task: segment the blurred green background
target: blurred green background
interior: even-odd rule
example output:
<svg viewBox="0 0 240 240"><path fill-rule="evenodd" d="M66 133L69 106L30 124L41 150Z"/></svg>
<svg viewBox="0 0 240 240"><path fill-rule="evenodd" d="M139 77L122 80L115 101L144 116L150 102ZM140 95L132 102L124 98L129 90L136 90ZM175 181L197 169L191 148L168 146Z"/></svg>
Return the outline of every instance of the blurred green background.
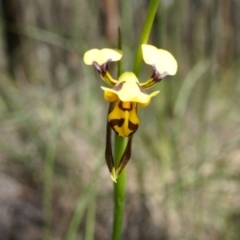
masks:
<svg viewBox="0 0 240 240"><path fill-rule="evenodd" d="M102 1L84 0L1 0L0 39L0 240L31 240L110 239L113 213L113 185L104 158L106 117L108 105L104 100L100 87L104 84L93 68L83 64L82 55L91 48L117 47L117 27L121 27L123 37L124 71L131 71L136 50L149 2L142 0ZM163 80L153 88L161 91L148 108L140 109L140 127L134 136L132 157L127 166L127 197L122 239L185 240L201 239L208 240L240 240L240 47L240 0L162 0L154 24L149 43L168 50L176 57L179 67L177 75ZM149 66L142 65L140 81L146 80L152 73Z"/></svg>

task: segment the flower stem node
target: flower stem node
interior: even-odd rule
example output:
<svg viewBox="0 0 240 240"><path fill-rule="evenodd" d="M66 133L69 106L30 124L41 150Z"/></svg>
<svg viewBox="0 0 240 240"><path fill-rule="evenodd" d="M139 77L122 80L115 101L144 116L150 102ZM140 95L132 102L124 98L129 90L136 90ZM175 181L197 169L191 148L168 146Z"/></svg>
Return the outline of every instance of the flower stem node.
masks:
<svg viewBox="0 0 240 240"><path fill-rule="evenodd" d="M155 91L149 94L148 94L146 90L162 80L165 77L169 75L175 75L177 71L177 62L170 52L157 48L151 45L143 44L142 47L143 59L145 63L151 65L153 69L151 77L141 84L136 76L133 72L124 72L116 81L109 72L109 65L111 62L118 61L122 58L122 52L118 50L105 48L100 50L98 49L91 49L84 54L83 60L85 64L94 66L97 70L104 82L111 86L113 88L102 87L104 94L104 99L110 103L107 120L107 135L106 154L105 154L108 167L111 174L111 178L115 183L117 178L129 160L131 155L131 148L132 136L137 130L140 122L138 116L138 107L145 107L149 105L151 98L157 95L160 91ZM128 143L116 171L115 168L112 154L111 143L111 135L110 127L119 137L129 137Z"/></svg>

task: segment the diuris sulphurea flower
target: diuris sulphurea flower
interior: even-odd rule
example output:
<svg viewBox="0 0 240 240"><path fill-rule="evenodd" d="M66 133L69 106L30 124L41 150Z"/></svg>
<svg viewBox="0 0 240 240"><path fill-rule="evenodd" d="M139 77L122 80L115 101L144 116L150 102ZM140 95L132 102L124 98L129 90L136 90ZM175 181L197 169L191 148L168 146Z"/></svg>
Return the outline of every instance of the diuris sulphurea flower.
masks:
<svg viewBox="0 0 240 240"><path fill-rule="evenodd" d="M105 48L100 50L98 49L91 49L85 53L83 59L85 64L94 66L97 70L103 80L113 88L101 87L104 91L104 99L110 103L107 120L106 148L105 155L107 164L113 180L115 181L129 160L131 155L131 147L133 134L137 131L140 122L138 116L138 107L145 107L149 105L152 97L156 96L160 91L156 91L148 94L145 89L147 89L159 82L165 77L169 75L175 75L177 71L177 63L172 54L165 50L157 48L151 45L143 44L142 47L143 59L145 63L151 65L153 69L152 75L149 79L142 83L140 83L134 72L124 72L117 80L112 77L108 69L111 62L118 61L122 58L122 52L118 50ZM121 137L128 137L128 143L117 168L115 169L112 152L111 137L111 129L118 135Z"/></svg>

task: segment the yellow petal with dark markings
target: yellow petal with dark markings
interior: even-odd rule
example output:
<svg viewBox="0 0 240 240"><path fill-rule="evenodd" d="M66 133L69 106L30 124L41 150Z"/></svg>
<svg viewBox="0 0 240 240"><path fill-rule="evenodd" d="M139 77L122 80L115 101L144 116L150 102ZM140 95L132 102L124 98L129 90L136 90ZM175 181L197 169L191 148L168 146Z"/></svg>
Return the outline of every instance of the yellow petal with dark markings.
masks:
<svg viewBox="0 0 240 240"><path fill-rule="evenodd" d="M138 128L139 124L139 119L137 115L137 108L136 103L129 102L125 102L117 101L111 111L108 115L108 122L111 127L119 136L123 137L127 137L134 133Z"/></svg>

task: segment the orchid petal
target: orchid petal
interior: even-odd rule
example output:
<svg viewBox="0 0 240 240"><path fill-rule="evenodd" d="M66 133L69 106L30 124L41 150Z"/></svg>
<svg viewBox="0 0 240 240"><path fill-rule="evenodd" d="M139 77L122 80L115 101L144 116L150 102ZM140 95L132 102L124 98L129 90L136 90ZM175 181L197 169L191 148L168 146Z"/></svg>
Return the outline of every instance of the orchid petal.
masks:
<svg viewBox="0 0 240 240"><path fill-rule="evenodd" d="M178 65L176 60L171 53L167 51L162 49L158 49L155 47L151 45L145 44L142 45L143 59L146 64L148 64L154 66L159 73L162 74L167 73L167 75L174 75L176 74Z"/></svg>
<svg viewBox="0 0 240 240"><path fill-rule="evenodd" d="M95 62L99 64L100 65L101 65L109 61L119 61L122 57L122 53L121 51L112 49L105 48L100 50L98 49L92 49L86 52L84 55L83 59L84 63L88 65L92 65L94 61Z"/></svg>

